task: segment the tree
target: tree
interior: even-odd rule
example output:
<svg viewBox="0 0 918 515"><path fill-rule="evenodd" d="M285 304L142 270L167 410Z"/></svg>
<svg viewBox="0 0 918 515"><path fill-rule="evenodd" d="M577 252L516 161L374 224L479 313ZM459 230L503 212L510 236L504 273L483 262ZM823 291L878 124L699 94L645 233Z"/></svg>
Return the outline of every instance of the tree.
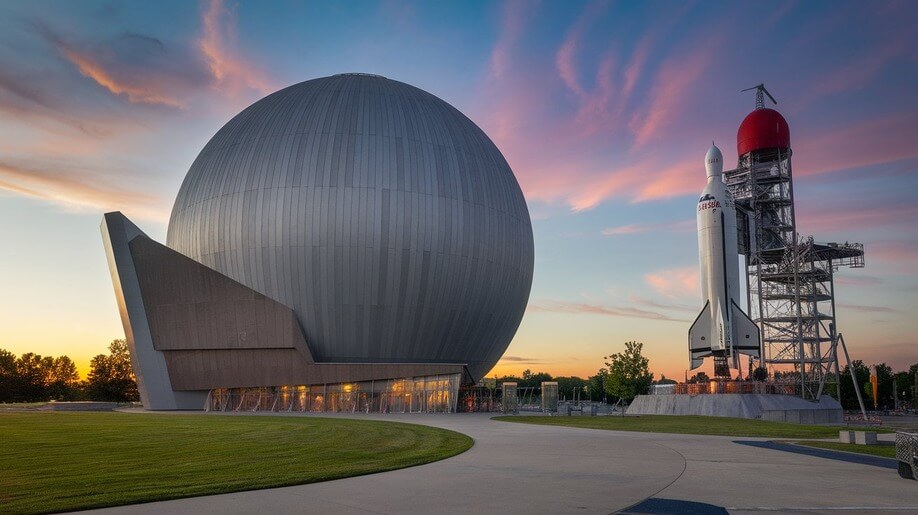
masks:
<svg viewBox="0 0 918 515"><path fill-rule="evenodd" d="M907 372L899 372L894 374L894 381L896 390L895 395L898 400L900 407L907 404L911 404L912 400L912 391L911 387L914 376L910 376Z"/></svg>
<svg viewBox="0 0 918 515"><path fill-rule="evenodd" d="M568 399L572 399L576 398L582 400L586 400L586 387L588 382L580 377L572 376L570 377L556 377L554 380L558 382L559 394L562 398Z"/></svg>
<svg viewBox="0 0 918 515"><path fill-rule="evenodd" d="M517 386L522 387L526 387L537 388L541 387L541 383L545 381L552 381L552 377L549 373L541 372L532 373L528 368L522 374L522 379Z"/></svg>
<svg viewBox="0 0 918 515"><path fill-rule="evenodd" d="M645 394L653 380L653 375L649 370L649 360L641 355L643 344L639 342L631 341L625 343L625 351L605 357L608 370L608 376L605 382L605 389L607 394L630 402L636 395Z"/></svg>
<svg viewBox="0 0 918 515"><path fill-rule="evenodd" d="M88 396L93 400L119 402L137 401L139 397L135 380L131 365L129 352L125 340L113 340L109 346L109 355L100 354L91 359L90 366L90 371L87 381Z"/></svg>
<svg viewBox="0 0 918 515"><path fill-rule="evenodd" d="M587 386L591 402L592 400L600 401L604 400L605 392L605 384L608 373L605 368L600 368L595 375L588 378L588 384Z"/></svg>
<svg viewBox="0 0 918 515"><path fill-rule="evenodd" d="M48 380L53 363L53 357L43 357L34 353L25 353L17 360L15 367L18 378L18 388L13 395L15 402L31 402L48 400L48 393L47 388Z"/></svg>
<svg viewBox="0 0 918 515"><path fill-rule="evenodd" d="M704 371L700 371L694 375L690 378L689 377L688 383L705 383L710 382L710 378Z"/></svg>
<svg viewBox="0 0 918 515"><path fill-rule="evenodd" d="M762 366L758 366L760 367L755 368L752 374L754 380L762 382L767 380L768 376L768 372L766 368Z"/></svg>
<svg viewBox="0 0 918 515"><path fill-rule="evenodd" d="M873 366L877 379L878 385L876 406L881 409L893 407L893 375L891 367L883 363ZM870 389L871 398L872 400L872 386Z"/></svg>
<svg viewBox="0 0 918 515"><path fill-rule="evenodd" d="M16 362L16 356L11 352L4 349L0 349L0 402L7 403L14 401L16 392L18 392L20 385L20 380L17 373Z"/></svg>
<svg viewBox="0 0 918 515"><path fill-rule="evenodd" d="M77 396L79 377L76 366L70 358L66 356L55 357L51 366L48 381L48 394L52 399L61 400L74 400Z"/></svg>
<svg viewBox="0 0 918 515"><path fill-rule="evenodd" d="M852 369L853 367L856 384L862 387L866 384L869 385L870 371L868 367L860 360L854 360L850 367L846 365L841 374L841 403L844 409L852 410L859 409L857 397L852 380ZM866 397L865 398L865 405L867 404Z"/></svg>

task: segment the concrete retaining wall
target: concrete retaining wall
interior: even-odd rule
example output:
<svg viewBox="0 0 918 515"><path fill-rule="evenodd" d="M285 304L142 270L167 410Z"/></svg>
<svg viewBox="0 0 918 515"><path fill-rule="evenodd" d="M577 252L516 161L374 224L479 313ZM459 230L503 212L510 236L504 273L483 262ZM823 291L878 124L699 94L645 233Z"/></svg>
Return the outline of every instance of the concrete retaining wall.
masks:
<svg viewBox="0 0 918 515"><path fill-rule="evenodd" d="M760 394L702 394L698 395L673 394L669 395L644 395L636 397L626 412L633 415L697 415L745 418L806 424L830 424L843 423L843 413L840 404L830 397L824 396L817 402L805 400L795 396Z"/></svg>
<svg viewBox="0 0 918 515"><path fill-rule="evenodd" d="M111 411L119 407L119 403L109 402L77 401L73 402L51 402L38 409L53 411Z"/></svg>

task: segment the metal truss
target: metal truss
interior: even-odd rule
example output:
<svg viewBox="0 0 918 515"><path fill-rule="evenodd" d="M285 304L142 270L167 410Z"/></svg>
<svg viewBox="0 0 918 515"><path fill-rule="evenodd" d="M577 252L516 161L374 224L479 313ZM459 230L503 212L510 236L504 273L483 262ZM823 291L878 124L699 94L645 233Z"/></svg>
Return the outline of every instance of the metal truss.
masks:
<svg viewBox="0 0 918 515"><path fill-rule="evenodd" d="M841 265L855 268L864 267L863 245L855 243L815 243L812 237L801 239L796 226L790 150L772 149L752 152L741 156L738 168L725 172L725 181L738 207L738 227L741 252L746 256L748 304L751 318L760 326L763 362L776 381L797 384L801 397L816 400L826 391L827 384L835 384L834 392L838 392L838 362L834 292L834 273Z"/></svg>

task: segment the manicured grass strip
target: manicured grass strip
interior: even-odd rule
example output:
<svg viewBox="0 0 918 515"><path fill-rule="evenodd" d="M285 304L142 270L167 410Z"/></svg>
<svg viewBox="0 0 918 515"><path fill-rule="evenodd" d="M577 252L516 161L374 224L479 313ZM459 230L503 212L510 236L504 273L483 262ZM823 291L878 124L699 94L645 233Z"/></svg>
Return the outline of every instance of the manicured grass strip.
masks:
<svg viewBox="0 0 918 515"><path fill-rule="evenodd" d="M794 444L824 449L843 451L862 454L890 458L896 458L895 445L860 445L835 442L811 441L798 441Z"/></svg>
<svg viewBox="0 0 918 515"><path fill-rule="evenodd" d="M838 437L840 427L804 425L737 418L694 416L643 415L634 417L608 416L587 417L577 416L505 416L495 417L496 420L512 422L610 430L686 434L730 436L778 438L825 438Z"/></svg>
<svg viewBox="0 0 918 515"><path fill-rule="evenodd" d="M303 417L135 414L107 413L7 413L0 415L0 513L67 511L315 482L395 469L431 462L459 454L472 446L472 439L460 433L424 426L391 422Z"/></svg>

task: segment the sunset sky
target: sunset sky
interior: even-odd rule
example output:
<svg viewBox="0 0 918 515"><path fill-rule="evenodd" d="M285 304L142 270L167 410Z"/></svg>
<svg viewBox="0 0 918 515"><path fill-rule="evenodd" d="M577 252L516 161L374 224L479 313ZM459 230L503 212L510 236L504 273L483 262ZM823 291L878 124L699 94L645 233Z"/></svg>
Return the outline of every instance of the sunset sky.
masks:
<svg viewBox="0 0 918 515"><path fill-rule="evenodd" d="M184 174L208 139L239 110L269 93L296 82L343 72L371 72L420 87L456 106L487 132L508 160L524 191L533 221L536 251L535 277L527 313L496 374L542 370L558 375L595 373L605 355L622 350L627 339L643 341L655 375L682 378L687 364L686 331L700 308L694 204L704 184L703 157L712 140L722 148L728 168L736 164L735 129L754 105L754 95L739 90L765 82L791 127L798 230L821 241L864 242L867 268L840 271L837 277L839 327L854 358L904 369L918 360L918 12L918 2L400 2L208 2L3 2L0 6L0 349L72 357L85 375L89 359L123 334L99 232L102 213L119 209L163 242L169 213Z"/></svg>

